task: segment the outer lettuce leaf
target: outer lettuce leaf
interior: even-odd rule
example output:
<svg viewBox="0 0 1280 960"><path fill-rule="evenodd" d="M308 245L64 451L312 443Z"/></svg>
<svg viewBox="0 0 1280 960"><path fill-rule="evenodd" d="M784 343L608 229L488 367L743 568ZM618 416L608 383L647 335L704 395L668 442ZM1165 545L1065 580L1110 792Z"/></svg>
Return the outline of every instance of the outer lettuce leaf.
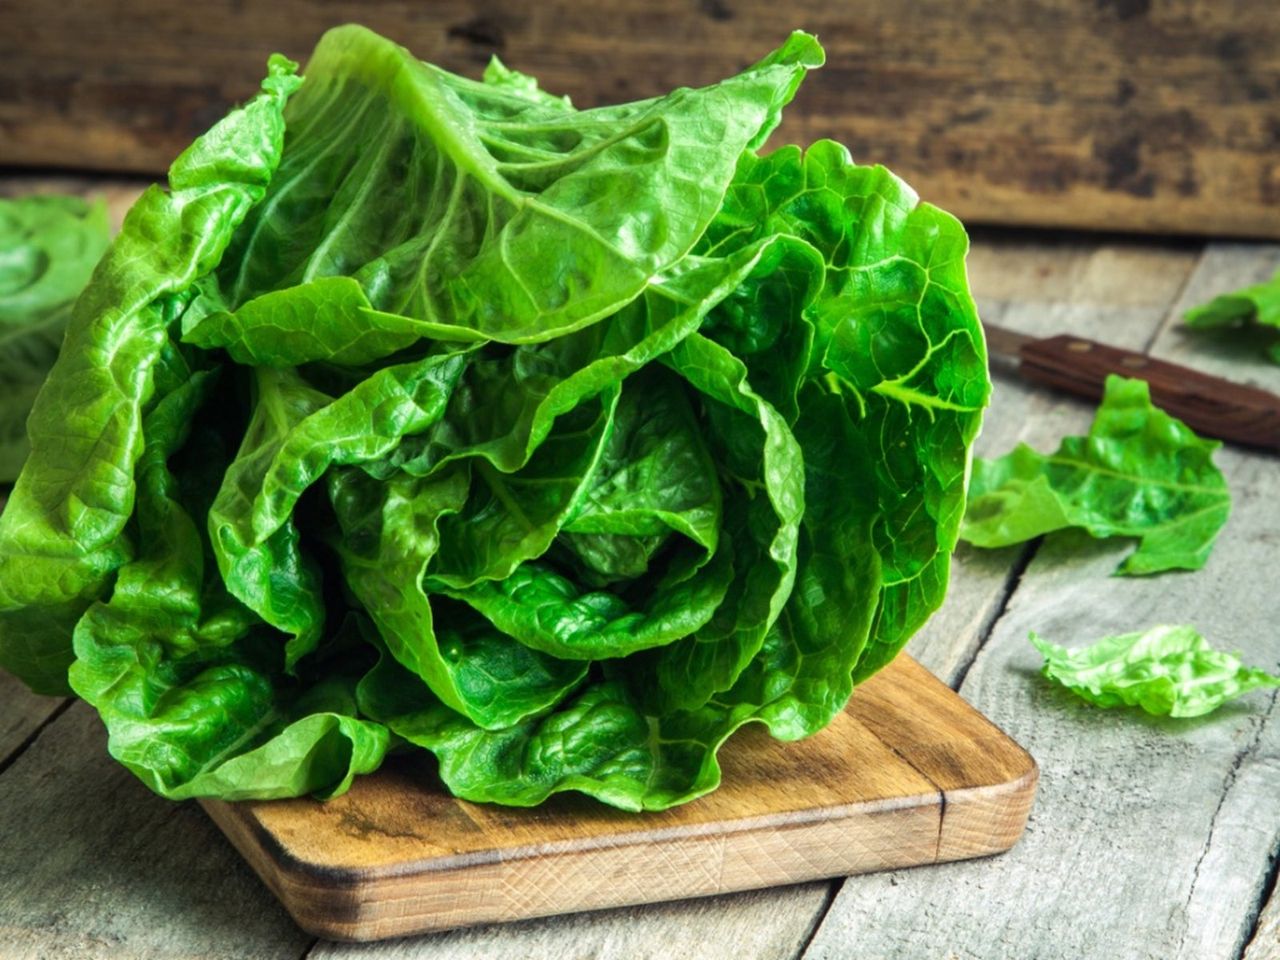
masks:
<svg viewBox="0 0 1280 960"><path fill-rule="evenodd" d="M790 146L763 157L745 154L725 204L698 249L711 254L766 234L780 234L807 243L826 264L821 277L798 283L796 259L779 264L789 283L742 287L727 309L715 316L708 332L743 358L760 393L792 417L800 382L814 381L841 398L854 429L838 461L851 489L871 492L875 500L852 508L867 512L882 585L869 639L849 638L856 683L887 663L942 602L964 503L969 452L989 396L985 346L963 266L969 243L961 225L948 214L918 200L910 188L882 167L857 166L840 144L821 140L804 153ZM839 547L851 551L863 549L856 541ZM800 322L791 319L802 305Z"/></svg>
<svg viewBox="0 0 1280 960"><path fill-rule="evenodd" d="M635 701L626 684L619 681L598 682L572 698L553 713L496 731L485 731L430 698L394 660L385 656L360 684L359 701L364 712L388 722L400 737L437 755L441 777L453 794L473 801L532 807L558 792L576 790L626 810L663 809L708 793L719 784L720 772L715 753L726 738L751 715L749 706L732 713L712 706L655 720Z"/></svg>
<svg viewBox="0 0 1280 960"><path fill-rule="evenodd" d="M1217 535L1229 516L1230 498L1224 477L1211 459L1221 443L1200 439L1188 427L1151 404L1147 382L1110 376L1103 400L1087 437L1065 437L1056 453L1045 455L1022 444L1001 459L976 461L962 537L979 547L996 547L1019 543L1056 530L1079 526L1094 537L1138 537L1139 547L1119 566L1117 573L1141 575L1176 569L1198 569L1205 564Z"/></svg>
<svg viewBox="0 0 1280 960"><path fill-rule="evenodd" d="M0 199L0 485L14 482L29 450L25 424L37 393L56 358L74 301L85 285L110 236L105 204L100 201L91 203L79 197L38 195L14 199Z"/></svg>
<svg viewBox="0 0 1280 960"><path fill-rule="evenodd" d="M1189 328L1206 330L1239 329L1257 331L1266 337L1265 351L1272 361L1280 363L1280 303L1280 273L1269 281L1219 296L1186 312L1184 319Z"/></svg>
<svg viewBox="0 0 1280 960"><path fill-rule="evenodd" d="M745 367L726 350L699 334L691 334L668 357L667 362L705 396L704 407L711 424L715 453L731 499L727 505L726 525L735 575L725 599L709 625L661 650L655 666L658 710L698 708L714 694L730 687L756 654L790 594L795 574L798 529L803 510L803 461L800 448L783 417L751 389Z"/></svg>
<svg viewBox="0 0 1280 960"><path fill-rule="evenodd" d="M409 318L373 311L361 285L348 276L323 277L250 300L233 313L222 310L207 312L188 311L183 318L183 341L207 349L223 347L237 363L286 368L318 359L341 365L362 365L392 354L430 334L429 328Z"/></svg>
<svg viewBox="0 0 1280 960"><path fill-rule="evenodd" d="M561 661L524 645L473 617L460 617L457 610L445 628L437 628L433 603L422 587L426 569L440 547L440 519L463 510L469 489L469 471L459 465L430 478L399 477L380 482L357 470L338 471L330 481L330 494L342 531L334 541L349 588L367 610L396 659L419 677L446 704L486 728L500 728L550 708L585 677L586 663Z"/></svg>
<svg viewBox="0 0 1280 960"><path fill-rule="evenodd" d="M1238 657L1213 649L1194 627L1161 625L1141 631L1105 638L1090 646L1069 650L1043 640L1033 632L1028 639L1045 656L1044 675L1099 707L1136 706L1151 714L1182 718L1206 715L1232 699L1259 688L1280 687L1280 676L1244 666Z"/></svg>
<svg viewBox="0 0 1280 960"><path fill-rule="evenodd" d="M822 52L812 38L798 33L770 58L719 85L619 107L577 112L501 84L476 84L416 60L406 50L357 26L326 33L307 68L308 81L290 111L290 139L281 170L220 269L221 297L234 308L263 294L334 276L353 276L377 310L412 318L439 339L523 342L546 340L602 319L642 293L650 279L686 254L714 216L743 150L766 136L808 67L821 63ZM240 322L270 323L269 311L260 310Z"/></svg>
<svg viewBox="0 0 1280 960"><path fill-rule="evenodd" d="M302 82L294 75L295 63L273 56L262 93L194 142L170 167L170 192L151 186L127 214L122 230L95 269L91 283L76 302L61 353L35 403L27 428L33 449L0 519L0 663L42 693L66 693L72 627L90 604L104 594L113 573L134 554L125 525L132 512L135 492L134 466L142 452L141 412L152 391L152 372L167 340L166 328L197 279L215 267L234 230L263 195L280 159L284 140L283 104Z"/></svg>

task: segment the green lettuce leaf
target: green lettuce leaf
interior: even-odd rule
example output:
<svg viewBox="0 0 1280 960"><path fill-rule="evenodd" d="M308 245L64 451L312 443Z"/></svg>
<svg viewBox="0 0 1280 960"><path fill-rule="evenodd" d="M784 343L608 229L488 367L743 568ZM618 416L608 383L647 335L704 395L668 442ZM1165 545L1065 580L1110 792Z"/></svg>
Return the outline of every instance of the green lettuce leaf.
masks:
<svg viewBox="0 0 1280 960"><path fill-rule="evenodd" d="M0 485L14 482L29 450L25 424L36 395L57 355L73 303L83 288L110 238L105 204L71 196L39 195L12 199L0 199Z"/></svg>
<svg viewBox="0 0 1280 960"><path fill-rule="evenodd" d="M1086 437L1066 437L1054 454L1041 454L1022 443L1004 458L975 460L962 538L978 547L998 547L1023 542L1063 528L1082 528L1095 537L1131 537L1140 540L1137 549L1119 566L1118 573L1141 575L1176 569L1201 569L1230 511L1230 497L1224 477L1212 460L1220 443L1199 438L1187 426L1152 405L1146 382L1111 376L1090 432Z"/></svg>
<svg viewBox="0 0 1280 960"><path fill-rule="evenodd" d="M1264 350L1271 360L1280 364L1280 273L1268 281L1219 296L1186 312L1184 319L1188 327L1201 330L1245 330L1259 332L1265 339Z"/></svg>
<svg viewBox="0 0 1280 960"><path fill-rule="evenodd" d="M799 33L774 55L735 77L701 90L681 90L657 100L580 112L509 90L510 84L481 84L445 73L362 28L348 27L326 33L307 67L307 83L292 104L290 146L264 202L251 213L219 272L220 296L235 309L256 297L334 276L354 276L375 310L409 318L437 339L515 343L546 340L603 319L643 292L650 279L686 254L715 215L743 150L763 140L806 71L822 60L815 40ZM273 323L269 309L242 316L240 324ZM415 183L412 203L398 186Z"/></svg>
<svg viewBox="0 0 1280 960"><path fill-rule="evenodd" d="M791 420L802 383L814 383L838 397L853 425L836 456L849 489L874 493L869 502L845 506L863 515L858 529L869 528L882 579L869 638L849 637L858 682L887 663L942 602L964 504L968 453L989 397L986 352L963 266L969 240L955 218L918 200L909 187L882 167L858 166L840 144L821 140L805 152L787 146L763 157L745 154L725 204L702 241L699 252L716 253L768 233L788 237L819 256L823 269L816 274L801 256L778 257L779 282L743 285L712 318L708 333L747 363L753 386ZM842 549L861 552L863 543L847 543Z"/></svg>
<svg viewBox="0 0 1280 960"><path fill-rule="evenodd" d="M1280 677L1242 664L1239 657L1213 649L1198 631L1187 625L1160 625L1140 631L1106 638L1090 646L1070 650L1048 642L1031 632L1029 640L1045 656L1044 675L1099 707L1136 706L1151 714L1182 718L1199 716L1212 712L1226 702L1258 688L1280 687Z"/></svg>

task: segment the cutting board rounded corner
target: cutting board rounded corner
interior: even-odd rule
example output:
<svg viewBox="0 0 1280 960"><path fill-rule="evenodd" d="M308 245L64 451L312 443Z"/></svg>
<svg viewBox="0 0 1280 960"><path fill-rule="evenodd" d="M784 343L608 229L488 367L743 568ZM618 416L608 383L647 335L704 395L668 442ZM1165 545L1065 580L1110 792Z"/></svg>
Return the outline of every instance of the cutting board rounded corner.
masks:
<svg viewBox="0 0 1280 960"><path fill-rule="evenodd" d="M253 813L259 806L259 802L237 803L211 799L199 799L200 805L256 872L303 932L327 939L352 942L379 939L378 935L370 935L371 926L364 914L368 888L378 879L366 869L323 860L297 851L266 827Z"/></svg>

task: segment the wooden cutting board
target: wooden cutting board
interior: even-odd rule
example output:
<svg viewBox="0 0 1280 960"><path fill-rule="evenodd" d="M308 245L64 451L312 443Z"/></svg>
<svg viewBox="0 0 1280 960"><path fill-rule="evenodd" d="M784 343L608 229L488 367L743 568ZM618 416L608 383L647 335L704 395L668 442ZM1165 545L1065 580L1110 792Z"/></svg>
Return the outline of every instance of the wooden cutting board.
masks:
<svg viewBox="0 0 1280 960"><path fill-rule="evenodd" d="M799 743L774 742L757 724L740 731L720 752L725 782L711 795L669 811L637 815L614 810L582 796L564 795L534 810L467 803L448 796L422 761L402 758L357 781L346 795L325 803L305 799L242 803L204 801L203 806L302 927L313 934L334 939L370 940L463 926L722 893L994 854L1012 847L1023 831L1037 784L1037 767L1028 753L905 654L857 689L847 709L824 731Z"/></svg>

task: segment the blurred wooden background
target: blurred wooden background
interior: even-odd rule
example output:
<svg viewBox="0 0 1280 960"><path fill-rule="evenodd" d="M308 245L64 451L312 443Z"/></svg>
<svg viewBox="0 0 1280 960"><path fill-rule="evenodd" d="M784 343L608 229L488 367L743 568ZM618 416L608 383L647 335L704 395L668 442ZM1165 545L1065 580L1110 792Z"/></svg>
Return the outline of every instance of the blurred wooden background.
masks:
<svg viewBox="0 0 1280 960"><path fill-rule="evenodd" d="M1271 0L870 0L770 2L759 0L598 0L594 3L433 0L206 0L4 1L0 3L0 165L159 173L184 145L255 88L267 55L276 49L302 61L327 26L357 20L401 42L423 58L475 76L493 53L585 106L652 95L676 85L710 83L759 58L798 26L819 34L830 61L805 84L779 135L802 142L829 135L845 142L860 161L882 161L909 180L923 196L972 222L1280 238L1280 18Z"/></svg>

